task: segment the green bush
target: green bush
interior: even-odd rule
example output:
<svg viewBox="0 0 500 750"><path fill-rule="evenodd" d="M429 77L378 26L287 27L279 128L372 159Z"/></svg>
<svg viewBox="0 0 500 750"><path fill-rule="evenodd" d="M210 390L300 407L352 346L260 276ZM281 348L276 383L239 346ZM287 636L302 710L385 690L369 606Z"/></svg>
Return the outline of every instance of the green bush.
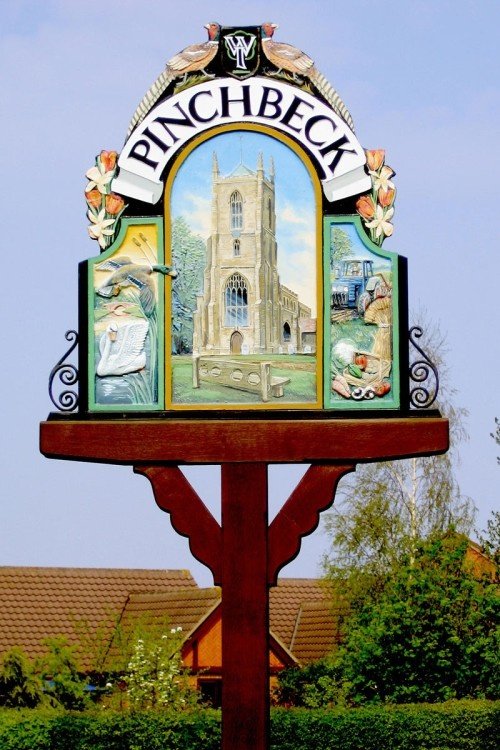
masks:
<svg viewBox="0 0 500 750"><path fill-rule="evenodd" d="M56 711L28 710L19 711L0 709L0 750L220 750L220 712L208 710L172 714L155 711L127 713L101 712L73 713Z"/></svg>
<svg viewBox="0 0 500 750"><path fill-rule="evenodd" d="M497 750L500 733L500 702L476 701L458 701L442 704L407 705L350 709L274 709L271 714L271 750ZM57 711L0 709L0 750L220 750L220 712L208 709L173 713L155 711L127 713L101 712L72 713Z"/></svg>
<svg viewBox="0 0 500 750"><path fill-rule="evenodd" d="M275 709L272 719L271 750L401 750L498 750L498 738L500 730L500 702L476 701L459 701L441 704L420 704L350 709L293 709Z"/></svg>

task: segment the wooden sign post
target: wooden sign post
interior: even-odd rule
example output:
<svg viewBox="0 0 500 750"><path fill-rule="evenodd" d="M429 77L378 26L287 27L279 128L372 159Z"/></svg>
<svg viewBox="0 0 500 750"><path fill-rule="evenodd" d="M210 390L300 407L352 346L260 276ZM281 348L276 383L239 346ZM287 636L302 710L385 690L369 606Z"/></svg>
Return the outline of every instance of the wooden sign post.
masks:
<svg viewBox="0 0 500 750"><path fill-rule="evenodd" d="M298 554L302 537L317 528L320 512L332 505L338 480L361 462L444 452L448 444L448 423L436 415L424 419L395 418L383 421L375 419L337 420L216 420L136 421L132 422L53 420L41 424L41 450L48 457L130 464L150 480L158 507L170 514L173 527L189 540L193 555L212 570L215 584L222 586L223 681L223 750L266 750L269 740L269 587L276 584L279 570ZM222 524L218 524L177 466L184 464L220 463L222 471ZM288 500L268 527L268 463L312 463Z"/></svg>
<svg viewBox="0 0 500 750"><path fill-rule="evenodd" d="M103 150L87 173L86 201L90 236L98 242L101 254L80 264L78 369L61 358L50 377L50 395L61 412L41 424L41 450L47 457L131 465L151 482L156 502L170 517L175 530L189 539L192 555L209 567L222 592L223 750L266 750L269 742L269 588L276 584L279 570L299 553L301 538L317 528L320 512L332 505L338 481L359 463L435 454L448 450L448 423L436 412L417 413L410 407L429 406L437 394L423 382L434 368L418 346L422 359L409 365L406 259L380 247L391 233L395 187L383 150L363 150L354 133L352 118L338 94L301 50L273 40L276 24L233 28L207 23L208 40L175 55L136 109L121 153ZM221 464L222 522L218 524L178 467L187 464ZM268 465L306 462L310 468L270 525L268 521ZM57 377L66 389L55 398ZM67 388L79 380L78 395ZM409 391L410 373L418 386Z"/></svg>

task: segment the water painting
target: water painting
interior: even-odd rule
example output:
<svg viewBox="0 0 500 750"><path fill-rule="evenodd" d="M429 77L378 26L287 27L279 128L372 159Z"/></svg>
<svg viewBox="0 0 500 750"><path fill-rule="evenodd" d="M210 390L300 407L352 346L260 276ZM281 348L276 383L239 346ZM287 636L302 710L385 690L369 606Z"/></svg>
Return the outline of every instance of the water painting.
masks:
<svg viewBox="0 0 500 750"><path fill-rule="evenodd" d="M399 408L398 352L393 343L397 340L398 314L397 299L398 289L397 256L382 250L368 239L357 217L330 217L325 220L325 373L325 408L355 409L360 408Z"/></svg>
<svg viewBox="0 0 500 750"><path fill-rule="evenodd" d="M163 278L175 273L161 262L163 257L163 240L159 220L124 219L123 227L116 242L103 254L89 263L91 319L93 323L89 355L94 366L89 369L94 375L91 400L93 408L146 410L163 408L163 385L159 380L159 372L163 372Z"/></svg>
<svg viewBox="0 0 500 750"><path fill-rule="evenodd" d="M189 152L172 181L167 218L170 233L171 263L179 275L172 284L171 323L167 360L167 381L171 370L171 385L166 408L250 407L254 408L319 407L317 344L321 339L321 319L318 326L318 296L321 291L319 252L320 247L317 188L307 167L292 146L256 130L230 130L205 140Z"/></svg>

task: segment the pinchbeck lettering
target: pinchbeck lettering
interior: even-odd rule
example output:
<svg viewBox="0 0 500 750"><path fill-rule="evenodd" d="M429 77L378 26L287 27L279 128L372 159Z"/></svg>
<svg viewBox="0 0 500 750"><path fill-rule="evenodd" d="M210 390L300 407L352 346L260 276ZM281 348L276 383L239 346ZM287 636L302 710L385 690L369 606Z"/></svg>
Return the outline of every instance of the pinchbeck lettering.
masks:
<svg viewBox="0 0 500 750"><path fill-rule="evenodd" d="M168 164L185 144L198 134L219 125L253 123L265 125L291 136L302 145L313 158L326 196L329 200L337 200L369 189L371 182L364 169L365 154L355 135L341 118L321 101L290 85L261 78L253 78L244 82L222 79L194 86L158 104L132 134L126 143L119 158L120 173L113 183L113 189L122 194L156 204L163 191L162 177Z"/></svg>

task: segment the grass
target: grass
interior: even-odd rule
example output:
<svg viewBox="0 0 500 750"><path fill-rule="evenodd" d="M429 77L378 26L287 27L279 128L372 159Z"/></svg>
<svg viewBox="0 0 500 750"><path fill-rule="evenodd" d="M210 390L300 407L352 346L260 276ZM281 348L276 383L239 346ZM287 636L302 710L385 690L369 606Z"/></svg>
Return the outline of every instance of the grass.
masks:
<svg viewBox="0 0 500 750"><path fill-rule="evenodd" d="M181 404L262 404L259 393L252 393L225 386L203 382L198 390L192 387L192 356L177 356L172 359L173 403ZM272 361L271 374L274 376L290 378L290 383L284 386L284 396L280 398L271 397L267 404L271 406L286 403L310 403L316 401L316 371L295 370L285 367L279 367L280 363L287 365L298 361L302 362L307 361L315 365L315 358L290 355L231 355L226 358L234 360Z"/></svg>

